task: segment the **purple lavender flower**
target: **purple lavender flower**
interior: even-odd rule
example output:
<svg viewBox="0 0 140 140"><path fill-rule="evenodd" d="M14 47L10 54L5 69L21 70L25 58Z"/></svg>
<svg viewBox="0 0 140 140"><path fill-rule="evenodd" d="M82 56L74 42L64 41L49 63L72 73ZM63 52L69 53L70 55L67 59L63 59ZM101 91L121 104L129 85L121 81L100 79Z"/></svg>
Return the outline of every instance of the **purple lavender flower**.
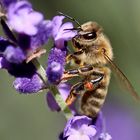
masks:
<svg viewBox="0 0 140 140"><path fill-rule="evenodd" d="M63 138L67 138L67 140L93 140L93 139L97 132L96 133L96 128L92 123L92 119L86 116L76 116L72 118L67 122L67 123L63 133Z"/></svg>
<svg viewBox="0 0 140 140"><path fill-rule="evenodd" d="M75 116L68 121L64 130L62 134L61 132L59 139L60 137L60 140L74 140L72 139L77 140L111 140L111 136L107 133L106 132L103 120L102 112L101 114L100 112L96 118L89 118L89 117L82 115L84 116Z"/></svg>
<svg viewBox="0 0 140 140"><path fill-rule="evenodd" d="M60 111L61 109L55 99L51 92L50 91L46 94L45 98L45 102L46 101L48 106L51 110L52 111Z"/></svg>
<svg viewBox="0 0 140 140"><path fill-rule="evenodd" d="M16 90L21 93L35 93L43 89L44 85L42 81L38 75L37 75L35 66L30 62L27 64L25 61L21 63L16 63L22 58L22 53L20 55L20 50L17 50L20 48L14 48L10 46L4 51L4 55L1 55L0 58L0 68L6 69L10 75L12 75L17 78L16 79L13 84ZM20 57L21 57L21 58L17 58Z"/></svg>
<svg viewBox="0 0 140 140"><path fill-rule="evenodd" d="M19 47L15 47L11 46L8 44L10 46L7 46L7 42L2 40L2 43L0 40L0 48L3 48L0 51L0 69L6 69L10 75L11 75L17 78L17 77L20 78L32 78L35 73L36 75L36 68L32 62L26 63L26 61L24 61L26 57L25 57L24 53Z"/></svg>
<svg viewBox="0 0 140 140"><path fill-rule="evenodd" d="M54 84L58 84L62 76L64 69L65 60L66 54L66 50L62 50L57 48L52 48L49 54L48 61L48 66L46 72L49 82Z"/></svg>
<svg viewBox="0 0 140 140"><path fill-rule="evenodd" d="M55 99L52 94L53 93L49 92L46 94L46 100L49 107L52 111L60 111L61 110L58 104L55 100ZM66 100L70 92L71 86L67 83L60 83L57 87L59 91L59 92L62 97L64 101ZM74 103L70 106L70 108L74 116L76 113L76 109Z"/></svg>
<svg viewBox="0 0 140 140"><path fill-rule="evenodd" d="M42 21L37 24L39 25L36 25L37 31L38 32L34 35L30 36L24 33L19 33L17 38L15 38L15 37L4 20L2 26L4 30L4 31L9 38L14 43L11 43L7 40L2 38L1 36L0 41L1 50L4 55L3 55L7 60L8 61L14 63L21 63L25 60L30 57L30 59L31 59L33 55L35 56L33 57L38 57L42 54L40 49L40 53L39 51L39 47L43 45L47 42L49 37L50 37L52 29L52 26L51 21L47 21L41 20ZM23 8L27 8L27 10L30 6L28 2L27 4L27 1L20 1L19 5L16 6L17 10L21 9L21 12ZM34 53L39 53L35 55L34 55ZM24 18L23 20L25 20ZM45 52L44 50L43 52ZM13 6L13 3L12 4Z"/></svg>
<svg viewBox="0 0 140 140"><path fill-rule="evenodd" d="M0 69L8 69L9 67L9 63L1 54L0 59Z"/></svg>
<svg viewBox="0 0 140 140"><path fill-rule="evenodd" d="M28 64L23 60L25 60L25 56L21 49L17 47L13 46L14 45L7 40L2 38L0 38L0 67L1 69L5 69L12 75L16 77L32 77L35 72L36 72L36 68L35 67L32 63L28 63Z"/></svg>
<svg viewBox="0 0 140 140"><path fill-rule="evenodd" d="M34 35L36 34L38 30L37 26L43 19L43 15L41 13L37 12L32 9L32 5L27 1L23 1L25 0L21 1L16 2L18 3L11 3L8 9L8 21L9 25L13 28L12 29L19 33L24 33L28 35Z"/></svg>
<svg viewBox="0 0 140 140"><path fill-rule="evenodd" d="M8 61L12 63L17 63L15 64L22 63L26 58L26 57L23 51L24 50L22 50L18 47L16 47L16 48L12 46L8 46L4 52L3 55L6 59Z"/></svg>
<svg viewBox="0 0 140 140"><path fill-rule="evenodd" d="M69 22L62 24L62 22L64 18L64 16L55 16L52 20L52 27L53 25L52 35L54 39L55 45L56 47L61 49L61 48L65 47L64 42L69 40L75 36L77 32L75 31L67 30L65 29L69 29L73 28L73 24L70 22Z"/></svg>
<svg viewBox="0 0 140 140"><path fill-rule="evenodd" d="M64 16L55 16L52 21L52 35L54 39L54 47L56 48L52 48L52 49L49 54L48 61L48 66L46 71L48 78L49 82L53 84L57 84L59 83L63 73L64 69L66 53L67 52L66 49L67 45L66 41L67 41L76 35L76 32L74 32L70 30L64 30L67 29L73 28L73 27L72 23L69 22L62 24L62 22L64 18Z"/></svg>
<svg viewBox="0 0 140 140"><path fill-rule="evenodd" d="M8 46L13 44L8 40L0 36L0 53L2 54L4 52L7 47Z"/></svg>
<svg viewBox="0 0 140 140"><path fill-rule="evenodd" d="M23 93L36 93L43 89L44 85L42 81L38 75L37 75L35 66L31 63L28 63L28 64L24 62L19 64L11 63L7 61L4 57L0 57L0 66L1 70L2 68L7 70L9 74L14 76L15 78L16 76L16 79L13 84L14 87L18 92Z"/></svg>
<svg viewBox="0 0 140 140"><path fill-rule="evenodd" d="M36 93L40 91L43 87L44 85L42 81L38 75L36 74L35 74L30 78L25 78L27 77L20 78L16 78L16 79L13 84L14 87L18 92L23 93Z"/></svg>
<svg viewBox="0 0 140 140"><path fill-rule="evenodd" d="M46 44L52 33L52 22L49 20L42 20L42 22L41 22L36 26L38 30L36 34L31 36L30 36L26 34L18 34L18 44L20 47L21 48L25 51L23 52L26 52L29 57L28 53L29 54L33 54L36 53L43 48L41 48L41 47Z"/></svg>
<svg viewBox="0 0 140 140"><path fill-rule="evenodd" d="M44 21L41 13L33 11L32 6L28 1L16 1L9 3L9 4L7 8L7 22L3 19L1 24L2 24L3 29L9 39L9 40L3 39L5 38L0 37L0 68L7 69L8 73L15 77L16 77L16 79L13 84L17 91L24 93L34 93L40 91L44 86L42 81L38 75L37 75L35 66L30 62L27 64L26 62L29 56L33 54L34 56L34 53L40 46L45 44L50 36L52 31L52 25L51 21ZM13 30L17 32L15 37L9 28L7 24L8 22L9 24Z"/></svg>
<svg viewBox="0 0 140 140"><path fill-rule="evenodd" d="M0 69L4 68L3 67L2 60L3 62L3 58L4 57L0 56Z"/></svg>
<svg viewBox="0 0 140 140"><path fill-rule="evenodd" d="M16 0L1 0L2 5L6 8L8 8L11 3L14 3L18 1Z"/></svg>
<svg viewBox="0 0 140 140"><path fill-rule="evenodd" d="M14 44L13 44L8 40L4 38L0 37L0 49L1 57L4 57L8 62L13 63L17 63L15 64L22 63L26 58L26 57L23 51L24 50L22 50L18 47L14 46Z"/></svg>
<svg viewBox="0 0 140 140"><path fill-rule="evenodd" d="M65 17L63 16L55 16L52 21L53 25L53 30L52 34L55 41L60 40L58 39L62 39L66 41L67 41L74 37L76 34L76 32L75 31L67 30L65 29L72 29L73 28L73 24L70 22L69 22L62 24L62 22Z"/></svg>
<svg viewBox="0 0 140 140"><path fill-rule="evenodd" d="M15 77L25 77L30 78L36 73L36 69L34 65L32 63L28 63L28 64L25 62L18 64L8 62L5 58L2 58L1 62L1 66L2 68L7 70L9 74Z"/></svg>
<svg viewBox="0 0 140 140"><path fill-rule="evenodd" d="M45 42L46 44L49 38L52 34L52 22L49 20L45 20L43 21L37 26L38 30L37 34L33 36L31 36L31 46L32 48L39 47L45 44Z"/></svg>
<svg viewBox="0 0 140 140"><path fill-rule="evenodd" d="M36 12L32 9L32 5L27 1L18 1L20 2L11 3L8 9L8 16L7 21L13 30L17 32L18 39L14 37L6 22L2 18L2 22L1 22L3 29L5 33L8 37L10 39L21 47L24 51L28 49L30 50L30 55L32 51L34 53L38 47L39 47L45 44L48 40L52 33L52 22L49 20L43 20L43 16L41 13L37 12Z"/></svg>

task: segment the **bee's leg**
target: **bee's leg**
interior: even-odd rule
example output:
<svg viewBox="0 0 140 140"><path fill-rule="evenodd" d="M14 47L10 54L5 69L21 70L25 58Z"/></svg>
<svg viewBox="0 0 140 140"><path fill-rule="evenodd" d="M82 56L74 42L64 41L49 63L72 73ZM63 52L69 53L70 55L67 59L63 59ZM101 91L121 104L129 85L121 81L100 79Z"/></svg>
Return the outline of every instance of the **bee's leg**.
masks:
<svg viewBox="0 0 140 140"><path fill-rule="evenodd" d="M102 76L104 74L100 71L98 71L100 70L90 65L86 65L86 66L76 69L73 69L65 71L61 79L61 81L66 81L72 78L77 76L81 75L85 76L83 75L90 75L87 73L92 72L92 75L98 76Z"/></svg>
<svg viewBox="0 0 140 140"><path fill-rule="evenodd" d="M85 82L84 84L84 88L88 91L89 91L93 90L97 88L100 82L103 78L105 76L102 75L100 76L95 79L95 78Z"/></svg>
<svg viewBox="0 0 140 140"><path fill-rule="evenodd" d="M86 66L78 68L79 74L84 75L89 75L90 72L90 75L97 76L103 76L104 74L103 70L99 68L97 68L91 65L86 65Z"/></svg>
<svg viewBox="0 0 140 140"><path fill-rule="evenodd" d="M79 72L78 69L70 69L72 70L65 71L61 79L61 82L64 82L74 77L79 76Z"/></svg>
<svg viewBox="0 0 140 140"><path fill-rule="evenodd" d="M103 76L100 76L95 79L89 80L90 81L80 82L76 84L72 87L69 95L66 100L67 105L70 105L75 101L76 97L80 94L84 94L82 93L86 91L89 90L87 91L94 90L97 86L98 88L99 83L103 78Z"/></svg>
<svg viewBox="0 0 140 140"><path fill-rule="evenodd" d="M65 101L68 106L72 104L75 100L80 91L83 91L84 89L84 84L81 82L78 83L73 86L72 87L70 91L70 93L67 98L66 101Z"/></svg>
<svg viewBox="0 0 140 140"><path fill-rule="evenodd" d="M84 72L87 72L93 70L93 67L89 65L88 66L75 69L72 69L65 71L61 79L61 81L66 81L74 77L78 76Z"/></svg>
<svg viewBox="0 0 140 140"><path fill-rule="evenodd" d="M83 52L83 50L79 50L79 51L72 53L74 54L69 54L66 58L66 63L72 62L72 61L76 64L81 65L81 63L82 63L80 59L79 60L77 56L81 55Z"/></svg>

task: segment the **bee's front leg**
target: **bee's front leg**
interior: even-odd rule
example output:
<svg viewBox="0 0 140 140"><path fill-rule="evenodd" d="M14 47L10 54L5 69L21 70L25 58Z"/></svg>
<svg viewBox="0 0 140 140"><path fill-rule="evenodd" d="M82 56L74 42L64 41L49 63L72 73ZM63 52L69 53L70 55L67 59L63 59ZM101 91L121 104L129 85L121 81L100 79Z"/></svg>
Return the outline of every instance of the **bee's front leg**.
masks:
<svg viewBox="0 0 140 140"><path fill-rule="evenodd" d="M80 65L82 64L80 63L82 63L80 59L78 59L78 56L82 54L83 54L83 50L79 50L79 51L72 53L74 54L69 54L66 58L66 63L71 63L69 62L74 63Z"/></svg>
<svg viewBox="0 0 140 140"><path fill-rule="evenodd" d="M103 78L103 76L100 76L95 79L92 79L88 81L87 80L82 82L80 82L76 84L73 86L72 87L69 95L66 100L66 104L69 106L70 105L75 101L76 97L80 94L82 94L86 91L88 91L96 89L98 87L99 83Z"/></svg>

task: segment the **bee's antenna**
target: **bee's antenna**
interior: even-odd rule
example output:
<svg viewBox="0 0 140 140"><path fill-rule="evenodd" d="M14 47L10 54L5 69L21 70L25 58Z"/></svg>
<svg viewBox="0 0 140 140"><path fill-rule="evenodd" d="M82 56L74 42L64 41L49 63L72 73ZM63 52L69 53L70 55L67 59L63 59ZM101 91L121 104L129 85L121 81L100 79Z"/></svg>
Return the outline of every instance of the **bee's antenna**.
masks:
<svg viewBox="0 0 140 140"><path fill-rule="evenodd" d="M69 19L77 23L77 24L81 29L81 24L74 18L61 12L58 12L59 14L64 16Z"/></svg>

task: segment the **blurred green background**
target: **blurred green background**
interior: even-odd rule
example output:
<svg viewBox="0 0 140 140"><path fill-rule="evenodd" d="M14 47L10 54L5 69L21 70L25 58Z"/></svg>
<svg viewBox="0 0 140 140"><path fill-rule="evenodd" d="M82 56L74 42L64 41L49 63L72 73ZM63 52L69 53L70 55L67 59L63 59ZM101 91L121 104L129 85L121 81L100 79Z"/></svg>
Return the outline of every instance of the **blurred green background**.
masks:
<svg viewBox="0 0 140 140"><path fill-rule="evenodd" d="M110 38L112 46L114 51L115 61L118 65L131 81L134 87L139 94L140 95L140 29L140 0L69 0L71 1L63 0L58 1L54 0L32 0L33 7L44 14L47 19L50 19L57 14L57 11L60 11L69 15L77 19L81 24L87 21L95 21L102 25L104 29L106 35ZM19 94L13 89L12 85L13 77L10 77L6 71L2 70L0 72L0 140L57 140L58 134L62 131L65 124L65 119L63 114L59 113L51 112L46 104L45 99L44 93L28 95ZM113 140L140 140L140 134L136 132L139 130L140 122L140 103L136 103L129 94L126 93L119 88L118 84L113 77L109 88L109 93L103 108L104 115L107 122L107 129L110 133L112 132ZM126 136L131 130L132 137L127 138ZM119 133L118 128L119 126L124 128ZM44 63L46 58L43 56L42 62ZM125 126L127 122L127 126L128 131L127 132ZM132 133L131 129L135 130ZM136 137L132 138L134 134ZM118 118L122 115L122 118ZM128 120L126 123L126 119Z"/></svg>

